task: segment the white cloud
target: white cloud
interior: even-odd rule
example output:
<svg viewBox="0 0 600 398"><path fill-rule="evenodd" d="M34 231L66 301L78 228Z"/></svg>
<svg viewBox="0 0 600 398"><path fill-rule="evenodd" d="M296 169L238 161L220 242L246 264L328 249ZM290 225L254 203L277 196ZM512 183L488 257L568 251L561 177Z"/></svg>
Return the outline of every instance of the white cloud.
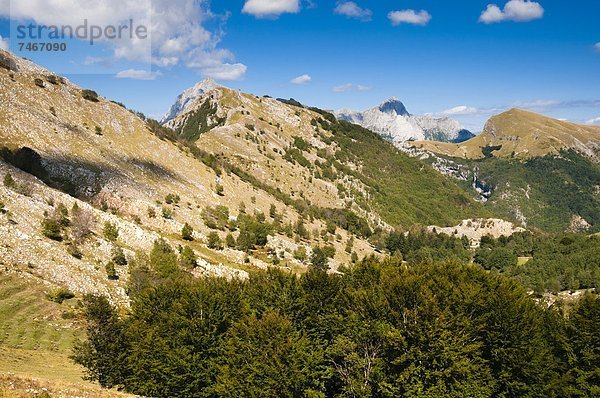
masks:
<svg viewBox="0 0 600 398"><path fill-rule="evenodd" d="M365 21L371 20L373 14L371 10L362 8L352 1L339 1L334 11L334 13L352 18L356 18Z"/></svg>
<svg viewBox="0 0 600 398"><path fill-rule="evenodd" d="M198 69L203 76L212 78L218 80L230 81L243 79L247 70L247 66L241 63L235 63L235 57L231 51L224 49L216 49L210 50L200 49L196 49L187 54L186 66L190 68Z"/></svg>
<svg viewBox="0 0 600 398"><path fill-rule="evenodd" d="M600 42L599 42L595 44L594 47L596 51L600 52Z"/></svg>
<svg viewBox="0 0 600 398"><path fill-rule="evenodd" d="M258 18L275 18L284 13L297 13L300 9L300 0L247 0L244 5L242 11L244 13L252 15Z"/></svg>
<svg viewBox="0 0 600 398"><path fill-rule="evenodd" d="M334 92L339 93L351 91L368 91L372 89L373 88L369 86L350 84L352 83L350 83L343 85L334 87L333 90Z"/></svg>
<svg viewBox="0 0 600 398"><path fill-rule="evenodd" d="M600 117L596 118L595 118L587 121L586 124L591 125L600 125Z"/></svg>
<svg viewBox="0 0 600 398"><path fill-rule="evenodd" d="M443 115L451 116L464 115L474 115L479 113L478 109L474 107L470 107L465 105L460 105L462 106L457 106L442 112Z"/></svg>
<svg viewBox="0 0 600 398"><path fill-rule="evenodd" d="M501 10L497 4L489 4L480 16L479 21L488 24L507 21L520 22L527 22L533 20L542 18L544 14L544 9L539 2L528 0L509 0Z"/></svg>
<svg viewBox="0 0 600 398"><path fill-rule="evenodd" d="M125 78L137 80L154 80L163 74L160 71L152 72L144 70L127 69L129 70L124 70L117 73L115 77L120 78Z"/></svg>
<svg viewBox="0 0 600 398"><path fill-rule="evenodd" d="M423 10L418 12L408 9L410 10L393 11L388 14L388 18L394 26L401 25L399 24L405 23L424 26L428 24L432 17L427 11Z"/></svg>
<svg viewBox="0 0 600 398"><path fill-rule="evenodd" d="M312 80L312 78L311 76L307 74L303 74L291 80L290 83L298 85L301 85L306 84Z"/></svg>
<svg viewBox="0 0 600 398"><path fill-rule="evenodd" d="M8 51L9 49L9 44L8 40L0 36L0 49Z"/></svg>
<svg viewBox="0 0 600 398"><path fill-rule="evenodd" d="M202 71L202 75L216 80L229 81L239 80L243 79L247 70L247 66L243 64L239 63L232 64L228 63L224 63L212 67L204 68Z"/></svg>
<svg viewBox="0 0 600 398"><path fill-rule="evenodd" d="M210 10L210 0L96 0L92 2L73 0L29 0L27 1L12 1L10 10L6 7L0 7L0 17L6 17L18 20L33 20L39 24L60 26L65 25L80 26L87 18L89 25L97 25L103 28L107 26L127 24L129 20L133 20L134 26L146 26L149 31L149 39L130 39L129 35L121 40L100 39L102 43L113 50L112 57L116 60L120 59L151 64L161 67L169 67L183 64L187 66L199 64L198 56L202 55L208 58L202 63L207 66L196 68L205 75L204 67L210 68L206 73L212 73L219 66L218 61L223 58L215 55L224 50L219 47L224 31L221 26L226 22L228 15L217 15ZM235 62L233 55L229 51L229 58L221 65L223 69L231 69ZM216 27L209 30L206 26L209 24ZM0 6L7 1L0 0ZM238 71L244 69L236 65Z"/></svg>

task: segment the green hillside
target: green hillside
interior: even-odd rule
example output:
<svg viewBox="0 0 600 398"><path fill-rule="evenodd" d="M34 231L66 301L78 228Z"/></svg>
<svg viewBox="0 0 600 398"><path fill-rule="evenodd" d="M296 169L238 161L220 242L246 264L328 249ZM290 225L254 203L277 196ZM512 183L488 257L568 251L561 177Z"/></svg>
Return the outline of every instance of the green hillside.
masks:
<svg viewBox="0 0 600 398"><path fill-rule="evenodd" d="M415 224L434 225L453 225L463 219L488 216L492 214L472 199L472 195L454 181L441 175L423 161L408 156L383 139L379 135L359 126L343 121L334 121L329 114L324 113L326 118L319 121L322 126L333 134L332 141L341 149L335 153L334 164L345 172L353 174L371 188L369 197L364 204L380 214L384 220L393 225L407 227ZM343 165L349 162L363 165L359 173L353 172Z"/></svg>
<svg viewBox="0 0 600 398"><path fill-rule="evenodd" d="M458 161L473 170L478 169L478 177L493 189L493 194L485 206L499 217L518 221L523 216L527 226L555 232L564 231L569 229L596 232L600 229L600 165L573 151L566 151L557 156L549 155L524 160L497 158L489 158L477 161Z"/></svg>

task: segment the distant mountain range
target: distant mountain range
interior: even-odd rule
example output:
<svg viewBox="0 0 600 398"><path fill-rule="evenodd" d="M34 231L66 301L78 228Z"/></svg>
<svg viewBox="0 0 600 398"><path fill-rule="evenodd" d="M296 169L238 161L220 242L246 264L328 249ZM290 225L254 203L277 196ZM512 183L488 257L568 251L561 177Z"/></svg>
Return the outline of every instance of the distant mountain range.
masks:
<svg viewBox="0 0 600 398"><path fill-rule="evenodd" d="M459 122L448 117L436 118L430 115L419 116L410 114L403 103L398 98L390 98L378 106L362 112L358 112L344 109L333 112L339 120L345 120L360 125L377 133L395 144L401 144L407 141L422 140L457 143L462 142L474 137L472 133L461 126Z"/></svg>

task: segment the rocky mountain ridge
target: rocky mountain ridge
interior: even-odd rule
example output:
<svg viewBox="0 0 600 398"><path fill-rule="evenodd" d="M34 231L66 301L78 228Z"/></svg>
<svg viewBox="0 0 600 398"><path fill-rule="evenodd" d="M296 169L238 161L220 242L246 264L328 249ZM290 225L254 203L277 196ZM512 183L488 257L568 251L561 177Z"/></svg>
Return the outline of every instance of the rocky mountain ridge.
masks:
<svg viewBox="0 0 600 398"><path fill-rule="evenodd" d="M403 103L398 98L390 98L378 106L362 112L358 112L344 109L334 112L338 119L345 120L360 125L377 133L398 146L407 141L422 140L428 140L446 142L460 142L473 137L472 133L465 129L455 120L445 117L437 118L430 115L419 116L410 114Z"/></svg>

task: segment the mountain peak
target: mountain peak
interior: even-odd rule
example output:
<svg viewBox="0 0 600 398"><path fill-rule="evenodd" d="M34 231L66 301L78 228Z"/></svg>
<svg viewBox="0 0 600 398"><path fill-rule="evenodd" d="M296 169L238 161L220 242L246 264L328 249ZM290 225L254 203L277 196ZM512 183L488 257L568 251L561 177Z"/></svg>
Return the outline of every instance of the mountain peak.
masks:
<svg viewBox="0 0 600 398"><path fill-rule="evenodd" d="M180 114L183 113L192 102L206 93L222 86L218 85L211 77L198 82L193 86L185 90L179 95L174 103L169 110L163 117L159 123L164 124L175 118Z"/></svg>
<svg viewBox="0 0 600 398"><path fill-rule="evenodd" d="M379 105L379 111L386 113L390 113L394 112L398 115L404 116L408 116L410 115L407 110L403 103L396 97L393 97L388 99Z"/></svg>

